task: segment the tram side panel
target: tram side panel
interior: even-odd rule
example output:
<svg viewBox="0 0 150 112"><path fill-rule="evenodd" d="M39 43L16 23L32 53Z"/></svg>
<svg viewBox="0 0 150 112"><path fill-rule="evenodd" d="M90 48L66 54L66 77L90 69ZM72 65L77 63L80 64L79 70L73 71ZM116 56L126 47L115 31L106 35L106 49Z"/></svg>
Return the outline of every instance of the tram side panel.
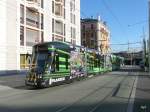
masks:
<svg viewBox="0 0 150 112"><path fill-rule="evenodd" d="M86 66L85 55L79 51L71 51L70 56L69 63L70 61L70 71L71 79L78 78L86 76Z"/></svg>

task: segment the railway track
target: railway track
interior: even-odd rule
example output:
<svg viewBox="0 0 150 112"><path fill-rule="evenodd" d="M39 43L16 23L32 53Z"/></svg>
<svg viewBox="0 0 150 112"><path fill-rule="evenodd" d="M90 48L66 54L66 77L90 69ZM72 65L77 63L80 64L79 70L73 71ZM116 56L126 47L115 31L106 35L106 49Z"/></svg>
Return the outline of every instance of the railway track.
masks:
<svg viewBox="0 0 150 112"><path fill-rule="evenodd" d="M107 82L103 85L99 87L90 93L83 97L71 104L61 108L54 112L72 112L68 110L71 110L72 106L74 108L76 105L81 103L82 102L87 102L83 100L87 99L86 98L90 97L90 98L96 94L98 94L102 93L102 91L106 89L107 85L108 87L113 83L114 83L115 80L116 82L116 76L115 78L114 78L111 80ZM98 100L96 104L93 106L92 107L92 108L86 110L86 112L94 112L104 104L105 100L107 100L109 97L114 95L118 93L116 92L118 92L121 85L127 78L129 76L125 76L118 82L120 83L117 83L115 87L112 88L108 94L104 95L104 97L102 99ZM121 78L119 77L117 77L117 78Z"/></svg>
<svg viewBox="0 0 150 112"><path fill-rule="evenodd" d="M3 96L0 97L2 103L3 101L6 102L10 101L17 99L20 103L20 99L26 99L25 102L32 101L34 105L34 100L40 99L42 99L37 97L41 95L42 95L43 98L48 98L49 95L51 99L53 96L57 98L58 98L56 102L60 100L58 99L61 98L60 101L61 102L64 100L64 104L62 103L58 103L53 109L53 111L51 111L51 108L52 107L47 107L47 109L50 109L49 111L53 112L99 112L99 110L103 109L104 105L104 104L109 103L106 101L109 101L111 97L116 97L122 88L122 85L124 85L124 82L128 84L127 82L130 81L131 84L133 80L133 79L135 76L134 75L127 73L129 74L121 75L114 74L112 75L108 75L107 77L107 74L104 76L88 78L84 80L80 81L76 81L70 84L66 84L50 88L42 89L35 90L35 89L19 91L16 89L18 91L15 93L7 95L9 94L7 94ZM64 92L67 90L71 90L76 91L74 90L79 90L80 96L73 94L75 95L75 99L69 98L70 97L72 97L72 92L64 96L60 96L62 95L58 92ZM65 98L70 99L67 102L69 101L69 103L65 103ZM55 101L54 99L52 100L50 99L45 101L50 102ZM23 88L24 90L24 86L20 87L19 86L15 88L19 88L19 89ZM32 100L30 100L29 101L28 96L31 97L33 96ZM86 87L85 86L88 83L89 86L89 84L93 84L89 87L87 85ZM128 78L131 75L132 79ZM93 89L90 88L96 85ZM80 87L85 87L83 90ZM88 87L90 89L92 89L87 91ZM58 94L59 98L55 96L57 96ZM74 92L77 93L78 95L78 92ZM41 101L43 102L45 100ZM97 82L92 82L95 81ZM81 85L83 86L78 86ZM81 93L84 92L83 94ZM54 94L56 94L57 92L57 95ZM46 96L48 97L43 97Z"/></svg>
<svg viewBox="0 0 150 112"><path fill-rule="evenodd" d="M42 94L55 90L61 88L61 89L63 88L67 88L65 87L70 86L74 84L81 83L85 81L93 79L98 77L102 77L101 76L97 76L99 75L92 77L88 78L90 77L81 80L79 81L75 81L69 84L65 83L58 86L50 87L51 88L40 89L32 87L28 87L24 85L21 84L21 85L14 86L10 87L8 87L9 89L6 89L4 92L8 93L7 92L7 90L9 91L11 89L13 90L12 93L7 95L7 94L6 95L2 96L0 96L1 101L4 100L10 100L8 99L13 97L18 97L20 95L24 97L27 97L25 96L32 94L30 95L35 94ZM22 91L15 91L15 93L13 93L14 89L17 90L24 90ZM104 76L103 74L102 76ZM9 98L7 99L5 98ZM4 86L5 88L5 85Z"/></svg>

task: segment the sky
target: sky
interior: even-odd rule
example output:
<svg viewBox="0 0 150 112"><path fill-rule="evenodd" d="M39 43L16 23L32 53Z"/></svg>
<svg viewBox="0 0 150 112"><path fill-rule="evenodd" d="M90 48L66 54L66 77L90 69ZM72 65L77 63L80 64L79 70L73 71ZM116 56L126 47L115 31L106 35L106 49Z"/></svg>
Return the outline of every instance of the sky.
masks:
<svg viewBox="0 0 150 112"><path fill-rule="evenodd" d="M81 2L81 17L84 18L89 18L93 16L95 18L97 18L98 15L100 15L102 20L107 22L107 24L111 33L111 47L114 52L127 50L129 46L125 45L113 45L116 44L132 43L142 41L143 36L143 32L145 33L145 37L148 38L148 0L80 0ZM142 45L138 43L139 44L130 44L129 47L132 50L136 49L140 49Z"/></svg>

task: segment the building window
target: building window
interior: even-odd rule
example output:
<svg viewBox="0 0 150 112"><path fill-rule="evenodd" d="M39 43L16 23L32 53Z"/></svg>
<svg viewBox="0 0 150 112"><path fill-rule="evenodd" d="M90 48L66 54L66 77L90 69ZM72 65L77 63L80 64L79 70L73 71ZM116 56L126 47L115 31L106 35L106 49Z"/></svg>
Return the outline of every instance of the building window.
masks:
<svg viewBox="0 0 150 112"><path fill-rule="evenodd" d="M43 44L44 40L44 34L45 33L41 32L41 41Z"/></svg>
<svg viewBox="0 0 150 112"><path fill-rule="evenodd" d="M94 37L94 33L91 33L91 38L93 38Z"/></svg>
<svg viewBox="0 0 150 112"><path fill-rule="evenodd" d="M73 18L73 24L76 24L76 17L74 13Z"/></svg>
<svg viewBox="0 0 150 112"><path fill-rule="evenodd" d="M44 8L44 0L41 0L41 8Z"/></svg>
<svg viewBox="0 0 150 112"><path fill-rule="evenodd" d="M54 1L52 1L52 13L54 13Z"/></svg>
<svg viewBox="0 0 150 112"><path fill-rule="evenodd" d="M21 54L20 57L20 68L22 69L26 67L26 58L25 54Z"/></svg>
<svg viewBox="0 0 150 112"><path fill-rule="evenodd" d="M20 5L20 23L24 24L24 6L22 5Z"/></svg>
<svg viewBox="0 0 150 112"><path fill-rule="evenodd" d="M54 33L52 36L52 41L56 40L54 38Z"/></svg>
<svg viewBox="0 0 150 112"><path fill-rule="evenodd" d="M62 41L63 43L64 39L62 36L59 36L55 35L54 40L57 41Z"/></svg>
<svg viewBox="0 0 150 112"><path fill-rule="evenodd" d="M91 24L91 29L94 29L93 24Z"/></svg>
<svg viewBox="0 0 150 112"><path fill-rule="evenodd" d="M66 9L64 7L64 20L66 17Z"/></svg>
<svg viewBox="0 0 150 112"><path fill-rule="evenodd" d="M52 19L52 33L54 33L54 19Z"/></svg>
<svg viewBox="0 0 150 112"><path fill-rule="evenodd" d="M58 35L63 35L63 23L59 21L55 21L55 33L60 34Z"/></svg>
<svg viewBox="0 0 150 112"><path fill-rule="evenodd" d="M27 28L26 31L26 45L28 46L32 46L39 42L39 31L35 30L34 30Z"/></svg>
<svg viewBox="0 0 150 112"><path fill-rule="evenodd" d="M83 38L85 39L85 31L83 34Z"/></svg>
<svg viewBox="0 0 150 112"><path fill-rule="evenodd" d="M92 44L90 44L92 49L93 47L94 49L94 40L90 40L92 41L90 43Z"/></svg>
<svg viewBox="0 0 150 112"><path fill-rule="evenodd" d="M42 13L41 15L41 29L43 29L44 23L44 17Z"/></svg>
<svg viewBox="0 0 150 112"><path fill-rule="evenodd" d="M57 2L62 2L62 0L54 0Z"/></svg>
<svg viewBox="0 0 150 112"><path fill-rule="evenodd" d="M75 40L76 36L76 29L72 27L71 28L71 38L74 38Z"/></svg>
<svg viewBox="0 0 150 112"><path fill-rule="evenodd" d="M72 0L70 3L70 11L73 12L75 11L75 0Z"/></svg>
<svg viewBox="0 0 150 112"><path fill-rule="evenodd" d="M66 38L64 38L64 43L66 40Z"/></svg>
<svg viewBox="0 0 150 112"><path fill-rule="evenodd" d="M27 25L29 25L33 27L39 28L39 13L35 11L31 10L27 8L26 15L26 21Z"/></svg>
<svg viewBox="0 0 150 112"><path fill-rule="evenodd" d="M63 0L63 4L65 7L66 3L66 0Z"/></svg>
<svg viewBox="0 0 150 112"><path fill-rule="evenodd" d="M60 4L55 4L55 15L60 16L62 16L62 10L63 12L62 8L62 5Z"/></svg>
<svg viewBox="0 0 150 112"><path fill-rule="evenodd" d="M71 19L71 23L75 24L76 23L76 19L74 18L76 18L75 14L70 13L70 19L71 17L70 21Z"/></svg>
<svg viewBox="0 0 150 112"><path fill-rule="evenodd" d="M23 47L24 43L24 27L22 26L20 26L20 45L22 45Z"/></svg>
<svg viewBox="0 0 150 112"><path fill-rule="evenodd" d="M72 40L71 38L71 43L74 45L76 45L76 40Z"/></svg>
<svg viewBox="0 0 150 112"><path fill-rule="evenodd" d="M87 47L86 46L86 41L83 41L83 46Z"/></svg>
<svg viewBox="0 0 150 112"><path fill-rule="evenodd" d="M20 68L22 69L29 68L31 60L31 55L29 54L20 54Z"/></svg>
<svg viewBox="0 0 150 112"><path fill-rule="evenodd" d="M85 30L85 25L82 26L83 30L84 32Z"/></svg>
<svg viewBox="0 0 150 112"><path fill-rule="evenodd" d="M64 37L66 34L66 25L64 23Z"/></svg>

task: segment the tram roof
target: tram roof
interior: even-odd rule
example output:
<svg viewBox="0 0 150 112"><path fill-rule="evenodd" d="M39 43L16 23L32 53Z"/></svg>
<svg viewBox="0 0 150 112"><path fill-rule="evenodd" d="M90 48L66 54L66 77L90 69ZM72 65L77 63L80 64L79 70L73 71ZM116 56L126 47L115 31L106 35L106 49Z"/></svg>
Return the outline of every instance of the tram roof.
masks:
<svg viewBox="0 0 150 112"><path fill-rule="evenodd" d="M58 49L62 49L66 51L70 50L72 47L71 48L72 45L68 43L56 41L52 41L54 42L45 42L34 45L35 46L45 46L50 47L54 46L54 48Z"/></svg>
<svg viewBox="0 0 150 112"><path fill-rule="evenodd" d="M41 46L42 45L51 46L49 47L53 46L57 49L61 49L68 50L75 47L80 48L84 48L86 47L75 45L73 45L69 43L57 41L53 41L51 42L47 42L39 43L33 46ZM86 48L88 50L86 51L91 53L95 52L96 54L100 54L100 52L99 51L94 49Z"/></svg>

